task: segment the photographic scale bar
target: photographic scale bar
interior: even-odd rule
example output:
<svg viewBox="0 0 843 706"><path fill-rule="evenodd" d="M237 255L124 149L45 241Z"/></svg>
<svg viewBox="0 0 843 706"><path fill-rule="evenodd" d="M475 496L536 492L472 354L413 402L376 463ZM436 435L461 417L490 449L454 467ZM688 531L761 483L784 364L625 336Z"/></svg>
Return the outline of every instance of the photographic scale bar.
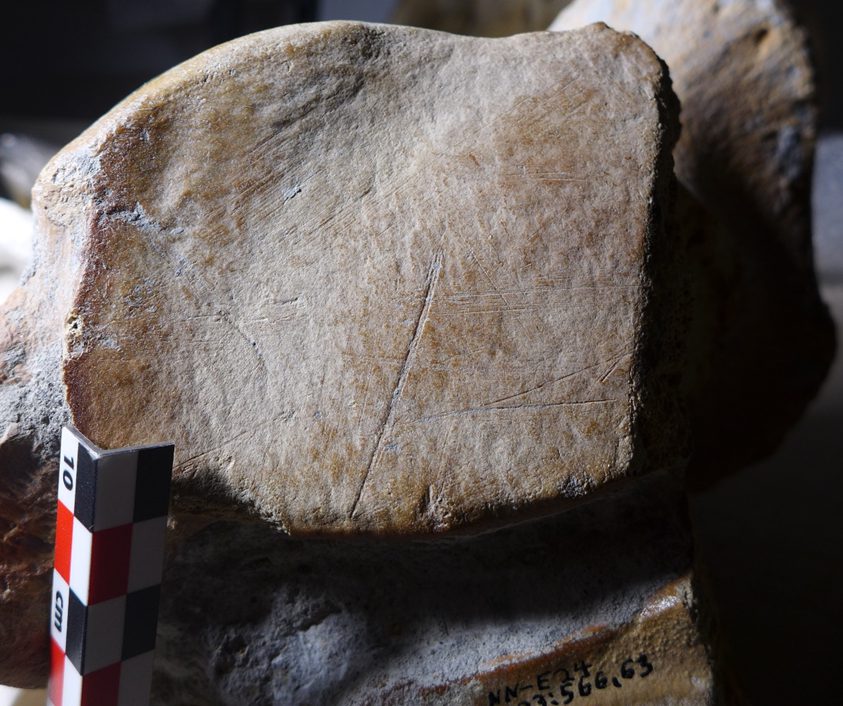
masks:
<svg viewBox="0 0 843 706"><path fill-rule="evenodd" d="M72 427L63 428L58 476L58 499L51 616L51 664L47 706L148 706L149 702L174 448L172 444L132 447L106 451L98 448Z"/></svg>

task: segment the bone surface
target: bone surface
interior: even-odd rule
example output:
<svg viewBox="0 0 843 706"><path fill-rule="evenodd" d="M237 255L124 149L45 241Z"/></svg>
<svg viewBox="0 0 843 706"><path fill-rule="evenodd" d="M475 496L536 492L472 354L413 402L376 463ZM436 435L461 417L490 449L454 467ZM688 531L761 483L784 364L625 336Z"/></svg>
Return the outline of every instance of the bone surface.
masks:
<svg viewBox="0 0 843 706"><path fill-rule="evenodd" d="M700 609L691 580L690 536L676 479L650 475L640 481L641 492L621 494L551 517L474 537L417 542L284 539L265 525L222 522L209 526L180 545L171 558L163 587L162 620L152 703L197 706L208 704L313 704L462 706L596 704L680 704L703 706L729 694L716 679L698 623Z"/></svg>
<svg viewBox="0 0 843 706"><path fill-rule="evenodd" d="M668 157L674 125L663 67L641 41L598 27L566 35L536 35L497 41L458 38L416 30L341 24L274 31L209 52L142 89L60 154L47 168L34 192L40 228L67 248L62 261L45 254L21 296L54 300L63 329L63 381L71 420L104 449L156 439L174 439L180 478L209 478L291 531L437 531L587 495L638 471L643 458L642 419L661 410L644 405L641 362L651 258L664 237L655 209L667 209ZM56 301L45 283L76 265L70 295Z"/></svg>
<svg viewBox="0 0 843 706"><path fill-rule="evenodd" d="M103 448L172 440L176 442L175 511L244 513L296 534L425 534L511 523L578 503L644 472L676 466L682 434L673 395L654 363L676 358L651 332L676 328L656 297L655 270L669 268L670 245L659 216L668 211L677 108L662 63L640 40L600 27L487 41L396 27L335 23L270 30L209 51L143 87L61 152L46 168L34 190L35 266L2 310L0 398L0 508L8 527L0 557L7 588L0 598L0 682L37 685L45 674L45 623L54 507L55 439L67 420Z"/></svg>
<svg viewBox="0 0 843 706"><path fill-rule="evenodd" d="M577 0L562 11L551 28L565 30L601 20L618 30L636 32L666 61L681 105L682 134L675 150L675 170L681 185L677 226L688 231L688 268L692 275L694 308L689 347L693 354L686 377L695 444L690 482L702 485L773 452L816 393L829 367L834 351L834 326L818 294L812 261L810 191L817 122L814 78L805 34L778 0Z"/></svg>

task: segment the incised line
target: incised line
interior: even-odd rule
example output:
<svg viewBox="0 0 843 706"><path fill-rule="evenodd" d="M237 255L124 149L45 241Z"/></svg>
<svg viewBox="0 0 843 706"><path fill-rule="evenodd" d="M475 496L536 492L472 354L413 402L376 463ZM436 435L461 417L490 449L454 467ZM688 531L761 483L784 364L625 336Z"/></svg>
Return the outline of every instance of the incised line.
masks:
<svg viewBox="0 0 843 706"><path fill-rule="evenodd" d="M394 420L397 404L401 397L410 371L415 361L416 353L429 316L442 265L442 252L440 251L434 258L429 269L426 290L421 310L417 320L415 330L409 345L393 392L364 475L357 493L350 515L353 519L356 512L372 470L380 458L382 451L382 445L387 432L394 428Z"/></svg>

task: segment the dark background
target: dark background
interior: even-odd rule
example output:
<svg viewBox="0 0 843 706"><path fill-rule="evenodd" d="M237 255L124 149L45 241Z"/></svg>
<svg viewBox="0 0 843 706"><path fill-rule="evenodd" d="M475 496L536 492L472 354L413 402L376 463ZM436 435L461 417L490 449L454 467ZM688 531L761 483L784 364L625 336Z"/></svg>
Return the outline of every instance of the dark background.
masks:
<svg viewBox="0 0 843 706"><path fill-rule="evenodd" d="M323 19L347 18L386 21L396 0L5 0L0 11L0 65L2 72L0 115L9 118L57 117L91 121L145 81L206 48L241 35L282 24ZM825 127L843 129L843 74L834 68L843 66L843 3L838 0L792 0L796 13L812 31L819 68Z"/></svg>
<svg viewBox="0 0 843 706"><path fill-rule="evenodd" d="M691 499L699 557L706 568L709 592L720 616L722 634L733 668L750 704L828 704L836 702L840 668L839 634L843 628L843 522L843 366L840 357L820 397L774 457ZM338 0L66 0L62 2L6 0L0 10L0 130L47 138L59 146L145 81L210 46L250 32L290 22L343 18L387 21L392 0L345 2ZM793 0L795 13L810 30L817 64L822 116L814 201L818 267L825 297L839 322L843 319L843 140L843 2L836 0Z"/></svg>

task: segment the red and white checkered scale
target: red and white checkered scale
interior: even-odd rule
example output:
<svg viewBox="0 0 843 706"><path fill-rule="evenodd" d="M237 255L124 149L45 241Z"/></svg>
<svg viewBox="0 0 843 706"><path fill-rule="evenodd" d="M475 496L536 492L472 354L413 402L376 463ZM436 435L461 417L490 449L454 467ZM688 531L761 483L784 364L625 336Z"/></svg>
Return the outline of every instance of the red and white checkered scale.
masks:
<svg viewBox="0 0 843 706"><path fill-rule="evenodd" d="M48 697L49 706L147 706L149 701L173 457L173 445L138 447L108 451L99 449L72 428L65 428L62 434L58 489L58 503L51 625L51 669Z"/></svg>

